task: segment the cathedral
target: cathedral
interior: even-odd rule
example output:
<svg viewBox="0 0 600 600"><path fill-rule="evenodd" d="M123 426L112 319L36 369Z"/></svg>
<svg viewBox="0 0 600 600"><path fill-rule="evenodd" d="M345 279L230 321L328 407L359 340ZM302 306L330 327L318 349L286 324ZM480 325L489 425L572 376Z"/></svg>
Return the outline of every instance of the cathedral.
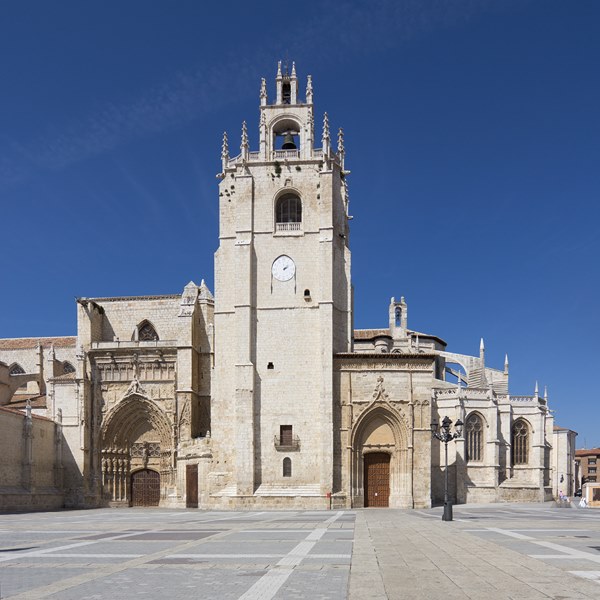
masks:
<svg viewBox="0 0 600 600"><path fill-rule="evenodd" d="M295 66L289 72L278 64L274 97L269 98L266 79L261 82L257 148L250 149L246 124L242 125L240 153L232 157L224 134L218 187L219 223L213 294L205 283L190 282L176 295L77 298L77 334L73 337L0 339L0 431L7 431L8 415L23 441L24 460L13 446L12 498L42 494L65 507L138 506L221 508L337 508L370 507L427 508L443 501L446 470L451 498L456 502L543 501L554 497L573 480L574 432L555 426L546 394L511 395L508 359L500 370L486 365L483 339L477 356L450 353L444 339L409 328L407 301L391 298L387 329L353 329L349 201L343 132L331 133L326 112L316 128L312 81L309 75L302 96ZM445 417L456 437L446 445L431 434ZM0 483L0 499L7 491L6 481Z"/></svg>

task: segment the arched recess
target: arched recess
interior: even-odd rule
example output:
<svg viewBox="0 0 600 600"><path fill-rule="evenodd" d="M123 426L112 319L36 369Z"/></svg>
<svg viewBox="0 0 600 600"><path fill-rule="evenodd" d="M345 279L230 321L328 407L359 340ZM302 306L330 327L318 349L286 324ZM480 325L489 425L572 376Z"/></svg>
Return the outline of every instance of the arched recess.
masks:
<svg viewBox="0 0 600 600"><path fill-rule="evenodd" d="M132 335L132 341L159 341L159 337L155 327L149 320L145 319L137 325Z"/></svg>
<svg viewBox="0 0 600 600"><path fill-rule="evenodd" d="M104 497L108 502L120 504L129 504L131 500L130 474L140 469L150 469L160 473L161 498L165 496L168 488L174 484L175 474L173 463L173 428L169 419L162 410L149 400L139 395L131 395L119 403L105 418L101 431L103 490Z"/></svg>
<svg viewBox="0 0 600 600"><path fill-rule="evenodd" d="M478 411L471 411L465 418L464 432L465 446L465 459L467 463L481 463L485 460L486 435L487 423L483 415Z"/></svg>
<svg viewBox="0 0 600 600"><path fill-rule="evenodd" d="M353 428L351 437L352 451L351 491L353 506L360 507L365 505L365 455L372 453L389 454L389 506L397 508L412 508L413 504L412 491L412 448L409 448L409 433L408 426L400 413L388 406L379 405L371 408L361 415Z"/></svg>

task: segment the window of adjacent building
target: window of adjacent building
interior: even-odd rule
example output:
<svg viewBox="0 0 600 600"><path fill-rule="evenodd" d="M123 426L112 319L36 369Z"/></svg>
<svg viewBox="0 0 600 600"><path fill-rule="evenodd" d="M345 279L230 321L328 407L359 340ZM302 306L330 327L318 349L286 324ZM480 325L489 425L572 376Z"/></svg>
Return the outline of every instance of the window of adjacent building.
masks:
<svg viewBox="0 0 600 600"><path fill-rule="evenodd" d="M280 445L285 446L291 446L293 442L293 429L292 425L280 425Z"/></svg>
<svg viewBox="0 0 600 600"><path fill-rule="evenodd" d="M591 467L588 469L588 473L596 473L596 467Z"/></svg>
<svg viewBox="0 0 600 600"><path fill-rule="evenodd" d="M529 429L527 424L524 420L520 419L514 422L512 433L512 461L513 465L528 464L529 434Z"/></svg>
<svg viewBox="0 0 600 600"><path fill-rule="evenodd" d="M596 482L596 476L590 476L585 480L588 482Z"/></svg>
<svg viewBox="0 0 600 600"><path fill-rule="evenodd" d="M283 477L291 477L292 475L292 467L291 458L287 457L283 459Z"/></svg>
<svg viewBox="0 0 600 600"><path fill-rule="evenodd" d="M302 220L302 203L299 197L294 194L285 194L278 199L276 205L276 231L300 231Z"/></svg>
<svg viewBox="0 0 600 600"><path fill-rule="evenodd" d="M143 321L138 327L138 341L158 341L159 339L158 335L152 324L147 321Z"/></svg>
<svg viewBox="0 0 600 600"><path fill-rule="evenodd" d="M466 449L466 456L467 462L476 461L481 461L482 457L483 441L482 437L483 433L483 427L482 418L474 413L467 418L465 427Z"/></svg>
<svg viewBox="0 0 600 600"><path fill-rule="evenodd" d="M596 465L596 458L592 458L588 459L588 464L591 465Z"/></svg>
<svg viewBox="0 0 600 600"><path fill-rule="evenodd" d="M63 371L65 374L69 373L73 373L75 372L75 368L74 367L70 362L66 361L64 361L63 364Z"/></svg>
<svg viewBox="0 0 600 600"><path fill-rule="evenodd" d="M25 374L25 371L17 362L10 367L9 371L9 375L16 375Z"/></svg>

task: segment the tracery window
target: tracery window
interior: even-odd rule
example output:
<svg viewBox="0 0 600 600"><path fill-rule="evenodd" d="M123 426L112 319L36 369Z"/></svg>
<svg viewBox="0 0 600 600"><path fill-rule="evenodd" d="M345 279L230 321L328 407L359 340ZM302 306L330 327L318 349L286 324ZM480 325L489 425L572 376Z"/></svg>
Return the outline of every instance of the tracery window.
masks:
<svg viewBox="0 0 600 600"><path fill-rule="evenodd" d="M64 361L63 364L63 371L65 374L69 373L73 373L75 372L75 368L74 367L70 362L66 361Z"/></svg>
<svg viewBox="0 0 600 600"><path fill-rule="evenodd" d="M466 420L465 428L466 448L466 458L467 462L478 461L482 461L483 439L483 423L481 418L477 413L472 413Z"/></svg>
<svg viewBox="0 0 600 600"><path fill-rule="evenodd" d="M144 321L138 328L138 341L158 341L159 339L157 332L154 328L148 321Z"/></svg>
<svg viewBox="0 0 600 600"><path fill-rule="evenodd" d="M283 459L283 477L291 477L292 475L292 467L291 458L287 457Z"/></svg>
<svg viewBox="0 0 600 600"><path fill-rule="evenodd" d="M17 363L16 363L11 366L11 367L9 371L9 375L16 375L25 374L25 370Z"/></svg>
<svg viewBox="0 0 600 600"><path fill-rule="evenodd" d="M529 436L529 428L526 422L519 418L513 425L512 434L512 461L513 465L528 464Z"/></svg>
<svg viewBox="0 0 600 600"><path fill-rule="evenodd" d="M302 221L302 203L299 197L293 194L285 194L277 200L276 207L276 226L277 231L285 231L300 230L300 225Z"/></svg>

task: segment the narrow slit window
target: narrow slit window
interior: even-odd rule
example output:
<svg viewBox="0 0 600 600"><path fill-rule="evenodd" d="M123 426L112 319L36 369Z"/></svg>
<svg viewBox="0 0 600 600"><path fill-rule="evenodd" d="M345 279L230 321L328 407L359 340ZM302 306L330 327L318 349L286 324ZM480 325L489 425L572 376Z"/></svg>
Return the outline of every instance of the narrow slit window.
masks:
<svg viewBox="0 0 600 600"><path fill-rule="evenodd" d="M283 477L291 477L292 475L292 463L290 458L288 457L287 457L283 459Z"/></svg>

